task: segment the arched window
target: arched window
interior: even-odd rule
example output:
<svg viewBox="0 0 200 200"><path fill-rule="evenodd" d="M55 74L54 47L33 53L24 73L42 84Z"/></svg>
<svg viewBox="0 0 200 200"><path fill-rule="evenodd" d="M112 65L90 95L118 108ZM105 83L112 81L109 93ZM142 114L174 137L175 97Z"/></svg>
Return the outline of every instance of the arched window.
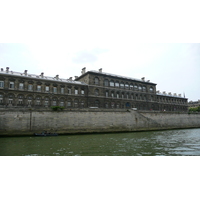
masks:
<svg viewBox="0 0 200 200"><path fill-rule="evenodd" d="M74 102L74 107L77 108L78 106L78 99L75 99Z"/></svg>
<svg viewBox="0 0 200 200"><path fill-rule="evenodd" d="M22 95L18 95L18 104L21 105L23 104L24 96Z"/></svg>
<svg viewBox="0 0 200 200"><path fill-rule="evenodd" d="M138 90L138 85L136 83L134 86L134 90Z"/></svg>
<svg viewBox="0 0 200 200"><path fill-rule="evenodd" d="M130 84L130 90L133 90L133 84Z"/></svg>
<svg viewBox="0 0 200 200"><path fill-rule="evenodd" d="M127 82L125 85L126 90L127 89L129 89L129 84Z"/></svg>
<svg viewBox="0 0 200 200"><path fill-rule="evenodd" d="M143 86L143 92L146 92L146 86Z"/></svg>
<svg viewBox="0 0 200 200"><path fill-rule="evenodd" d="M120 84L120 88L124 88L124 83L122 81Z"/></svg>
<svg viewBox="0 0 200 200"><path fill-rule="evenodd" d="M52 100L52 104L53 106L57 106L57 98L53 98Z"/></svg>
<svg viewBox="0 0 200 200"><path fill-rule="evenodd" d="M12 105L14 102L13 103L14 99L14 95L13 94L9 94L8 96L8 98L9 96L8 103Z"/></svg>
<svg viewBox="0 0 200 200"><path fill-rule="evenodd" d="M72 101L73 100L69 99L67 101L67 107L71 107L72 105Z"/></svg>
<svg viewBox="0 0 200 200"><path fill-rule="evenodd" d="M81 100L81 108L84 108L85 104L84 100Z"/></svg>
<svg viewBox="0 0 200 200"><path fill-rule="evenodd" d="M114 87L114 81L112 79L110 82L110 87Z"/></svg>
<svg viewBox="0 0 200 200"><path fill-rule="evenodd" d="M95 100L95 107L99 107L99 100Z"/></svg>
<svg viewBox="0 0 200 200"><path fill-rule="evenodd" d="M109 107L107 101L105 104L105 108L108 108Z"/></svg>
<svg viewBox="0 0 200 200"><path fill-rule="evenodd" d="M115 87L119 87L119 82L117 82L119 81L115 82Z"/></svg>
<svg viewBox="0 0 200 200"><path fill-rule="evenodd" d="M142 91L142 87L140 86L138 87L139 91Z"/></svg>
<svg viewBox="0 0 200 200"><path fill-rule="evenodd" d="M28 105L32 105L32 102L33 98L30 94L28 97L27 95L27 103Z"/></svg>
<svg viewBox="0 0 200 200"><path fill-rule="evenodd" d="M149 91L152 92L154 91L153 87L150 87Z"/></svg>
<svg viewBox="0 0 200 200"><path fill-rule="evenodd" d="M36 98L36 105L41 105L41 98L42 97L38 96Z"/></svg>
<svg viewBox="0 0 200 200"><path fill-rule="evenodd" d="M49 97L45 97L44 99L45 101L44 100L44 105L47 106L49 105Z"/></svg>
<svg viewBox="0 0 200 200"><path fill-rule="evenodd" d="M64 98L61 98L59 104L59 106L64 107Z"/></svg>

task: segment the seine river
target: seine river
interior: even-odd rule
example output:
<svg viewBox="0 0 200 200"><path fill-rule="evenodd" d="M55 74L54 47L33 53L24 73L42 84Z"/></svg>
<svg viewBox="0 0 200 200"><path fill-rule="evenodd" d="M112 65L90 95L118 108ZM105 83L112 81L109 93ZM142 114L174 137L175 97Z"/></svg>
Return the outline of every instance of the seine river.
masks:
<svg viewBox="0 0 200 200"><path fill-rule="evenodd" d="M160 131L139 132L117 133L95 134L71 135L40 137L33 136L17 137L0 137L0 156L200 156L200 128L196 129L184 129Z"/></svg>

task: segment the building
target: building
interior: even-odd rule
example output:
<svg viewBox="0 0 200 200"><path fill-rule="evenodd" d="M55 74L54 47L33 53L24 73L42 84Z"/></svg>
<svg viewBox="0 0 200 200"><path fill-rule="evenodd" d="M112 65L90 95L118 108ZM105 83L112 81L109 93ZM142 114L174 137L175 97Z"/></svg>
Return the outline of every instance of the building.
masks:
<svg viewBox="0 0 200 200"><path fill-rule="evenodd" d="M26 69L23 73L10 71L8 67L5 70L1 67L0 76L0 107L39 107L62 106L66 108L86 108L90 107L112 109L128 109L133 108L139 110L173 111L187 111L188 109L187 98L174 94L163 92L162 94L158 91L156 91L156 84L149 81L144 78L138 79L116 75L108 73L104 73L101 68L99 71L86 71L86 68L83 68L80 76L72 80L72 77L65 79L59 78L59 76L51 77L44 76L44 72L39 75L28 74Z"/></svg>
<svg viewBox="0 0 200 200"><path fill-rule="evenodd" d="M188 106L191 108L195 108L200 106L200 100L196 101L189 101Z"/></svg>

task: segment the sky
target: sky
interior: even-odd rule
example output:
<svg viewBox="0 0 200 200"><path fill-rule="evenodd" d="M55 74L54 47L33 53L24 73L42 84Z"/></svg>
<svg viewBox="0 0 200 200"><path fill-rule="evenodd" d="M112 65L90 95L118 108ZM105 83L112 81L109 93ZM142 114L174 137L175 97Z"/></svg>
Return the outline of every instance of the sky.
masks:
<svg viewBox="0 0 200 200"><path fill-rule="evenodd" d="M157 84L157 90L185 95L188 100L197 101L200 97L200 81L199 77L200 71L200 44L198 43L200 32L198 26L199 13L198 8L191 0L189 5L187 2L169 1L141 1L138 4L133 1L89 1L91 0L79 1L75 0L71 1L16 1L8 1L0 3L0 23L1 27L0 36L0 67L3 68L9 67L11 71L22 72L25 70L32 74L41 74L42 71L47 76L56 76L57 74L62 78L67 78L81 75L81 69L85 66L87 71L92 70L97 70L102 68L104 72L131 77L139 79L145 76L145 79Z"/></svg>

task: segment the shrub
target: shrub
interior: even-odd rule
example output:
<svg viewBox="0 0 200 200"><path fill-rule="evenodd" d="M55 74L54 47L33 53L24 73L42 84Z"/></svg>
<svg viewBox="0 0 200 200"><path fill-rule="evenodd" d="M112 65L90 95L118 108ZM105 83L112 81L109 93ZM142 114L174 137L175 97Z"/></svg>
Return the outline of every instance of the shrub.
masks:
<svg viewBox="0 0 200 200"><path fill-rule="evenodd" d="M60 111L64 109L64 107L60 106L53 106L50 108L54 111Z"/></svg>

